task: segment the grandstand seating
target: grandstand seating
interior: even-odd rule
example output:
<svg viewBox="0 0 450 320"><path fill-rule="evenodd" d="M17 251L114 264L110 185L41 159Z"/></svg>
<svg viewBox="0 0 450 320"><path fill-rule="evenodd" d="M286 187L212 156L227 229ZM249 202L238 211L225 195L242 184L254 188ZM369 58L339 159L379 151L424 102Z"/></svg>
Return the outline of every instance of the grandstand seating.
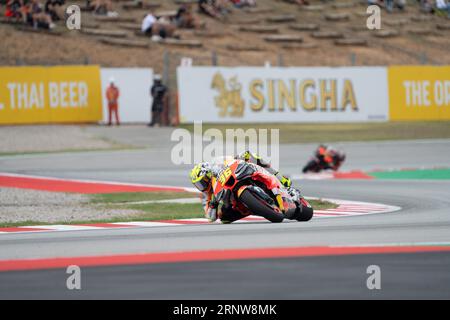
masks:
<svg viewBox="0 0 450 320"><path fill-rule="evenodd" d="M367 2L355 0L331 1L312 0L310 6L302 6L280 0L257 0L257 7L239 9L234 7L225 20L220 21L195 12L197 8L196 0L181 0L119 1L113 1L115 10L120 14L116 17L96 16L89 12L82 12L82 32L69 31L65 27L64 22L60 21L55 29L47 31L39 30L43 37L49 34L57 34L77 41L80 46L86 45L94 49L97 45L101 49L120 47L124 50L151 50L153 55L162 54L162 50L187 50L186 53L193 56L203 54L207 51L214 51L226 58L221 60L230 65L250 62L262 64L267 57L251 55L245 57L234 52L261 52L267 54L278 54L286 51L288 56L284 61L287 65L332 64L340 64L339 60L329 56L333 50L339 55L356 52L365 56L364 64L397 63L413 63L419 61L419 51L428 52L428 56L437 56L442 58L444 63L449 63L448 52L450 48L449 21L446 17L422 12L415 1L409 1L405 11L397 10L390 14L382 10L382 30L369 30L365 27ZM192 30L186 29L177 30L177 39L170 38L154 43L139 30L143 15L152 10L157 17L163 16L169 19L174 16L179 4L193 3L195 16L207 23L205 29ZM17 33L15 31L36 31L19 23L3 18L4 6L1 7L0 31L14 37L25 37L23 32ZM16 44L8 52L0 55L0 61L4 64L14 60L18 53L13 50ZM127 65L127 56L120 50L123 66ZM40 44L36 37L30 37L25 40ZM389 49L382 45L380 41L389 41ZM58 64L58 52L53 55L54 63ZM136 57L145 56L145 52L136 52ZM71 3L85 5L80 1L67 1ZM364 47L364 51L355 51L359 47ZM148 65L148 60L141 65ZM57 43L62 46L66 42ZM12 38L8 43L14 43ZM318 54L310 55L314 51Z"/></svg>

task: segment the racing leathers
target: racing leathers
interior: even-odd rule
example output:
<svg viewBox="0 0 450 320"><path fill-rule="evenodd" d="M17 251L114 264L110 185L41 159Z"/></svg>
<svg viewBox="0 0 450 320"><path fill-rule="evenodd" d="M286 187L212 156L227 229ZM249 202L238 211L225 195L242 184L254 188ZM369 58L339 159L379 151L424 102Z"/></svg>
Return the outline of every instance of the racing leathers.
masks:
<svg viewBox="0 0 450 320"><path fill-rule="evenodd" d="M320 161L320 165L325 169L331 169L335 171L337 171L341 165L343 161L343 159L338 152L331 147L328 147L324 145L320 145L317 149L316 152L316 156L319 161Z"/></svg>

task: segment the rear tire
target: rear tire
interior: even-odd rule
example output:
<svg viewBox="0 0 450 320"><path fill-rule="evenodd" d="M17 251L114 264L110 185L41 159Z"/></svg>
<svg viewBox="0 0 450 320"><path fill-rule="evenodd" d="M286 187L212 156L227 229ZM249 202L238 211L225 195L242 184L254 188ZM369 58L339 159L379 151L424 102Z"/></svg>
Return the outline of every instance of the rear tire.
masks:
<svg viewBox="0 0 450 320"><path fill-rule="evenodd" d="M241 193L240 199L244 204L248 208L252 214L264 217L266 219L274 223L279 223L283 221L285 217L282 213L277 212L268 205L264 204L263 201L253 194L250 190L246 189Z"/></svg>

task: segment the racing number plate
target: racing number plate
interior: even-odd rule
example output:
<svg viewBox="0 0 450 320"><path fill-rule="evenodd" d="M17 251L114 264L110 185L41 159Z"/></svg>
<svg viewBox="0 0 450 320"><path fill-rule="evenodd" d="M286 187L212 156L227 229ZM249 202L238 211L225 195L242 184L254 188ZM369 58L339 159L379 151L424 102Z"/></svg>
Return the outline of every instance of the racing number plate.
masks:
<svg viewBox="0 0 450 320"><path fill-rule="evenodd" d="M218 179L220 184L223 186L231 175L232 175L232 171L231 168L228 167L220 174Z"/></svg>

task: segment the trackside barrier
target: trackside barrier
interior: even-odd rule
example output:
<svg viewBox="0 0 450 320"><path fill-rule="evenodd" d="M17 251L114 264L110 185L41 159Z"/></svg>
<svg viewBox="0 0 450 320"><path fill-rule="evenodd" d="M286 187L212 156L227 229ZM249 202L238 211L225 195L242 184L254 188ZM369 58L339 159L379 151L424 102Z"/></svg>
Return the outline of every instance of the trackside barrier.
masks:
<svg viewBox="0 0 450 320"><path fill-rule="evenodd" d="M450 120L450 66L393 66L388 68L390 116L390 120L418 120Z"/></svg>
<svg viewBox="0 0 450 320"><path fill-rule="evenodd" d="M52 123L96 122L102 119L100 75L100 68L96 66L60 66L56 67L6 67L0 68L0 124Z"/></svg>
<svg viewBox="0 0 450 320"><path fill-rule="evenodd" d="M249 67L226 68L220 67L178 67L178 85L180 100L180 121L187 123L197 120L200 113L204 122L343 122L388 121L387 69L383 67L315 68Z"/></svg>
<svg viewBox="0 0 450 320"><path fill-rule="evenodd" d="M62 66L58 67L10 67L0 68L0 124L67 123L106 122L108 115L105 91L112 77L120 91L119 104L119 114L122 123L150 122L150 108L152 100L150 93L150 88L153 82L153 70L149 68L100 68L96 66Z"/></svg>
<svg viewBox="0 0 450 320"><path fill-rule="evenodd" d="M315 122L353 122L450 120L450 66L337 67L237 67L183 66L177 68L179 119L181 123L190 123L196 120L213 123L239 122L244 123L284 122L288 123ZM149 122L151 99L149 92L152 82L153 69L141 68L100 68L96 66L58 66L54 67L0 67L0 124L63 123L104 122L107 116L105 90L111 76L115 79L121 93L119 100L119 112L122 122Z"/></svg>
<svg viewBox="0 0 450 320"><path fill-rule="evenodd" d="M199 67L178 67L179 110L181 122L190 123L198 119L200 113L204 122L334 122L362 122L398 120L450 120L450 66L414 66L326 68L320 67L290 68L274 67L242 67L230 68L197 66Z"/></svg>

